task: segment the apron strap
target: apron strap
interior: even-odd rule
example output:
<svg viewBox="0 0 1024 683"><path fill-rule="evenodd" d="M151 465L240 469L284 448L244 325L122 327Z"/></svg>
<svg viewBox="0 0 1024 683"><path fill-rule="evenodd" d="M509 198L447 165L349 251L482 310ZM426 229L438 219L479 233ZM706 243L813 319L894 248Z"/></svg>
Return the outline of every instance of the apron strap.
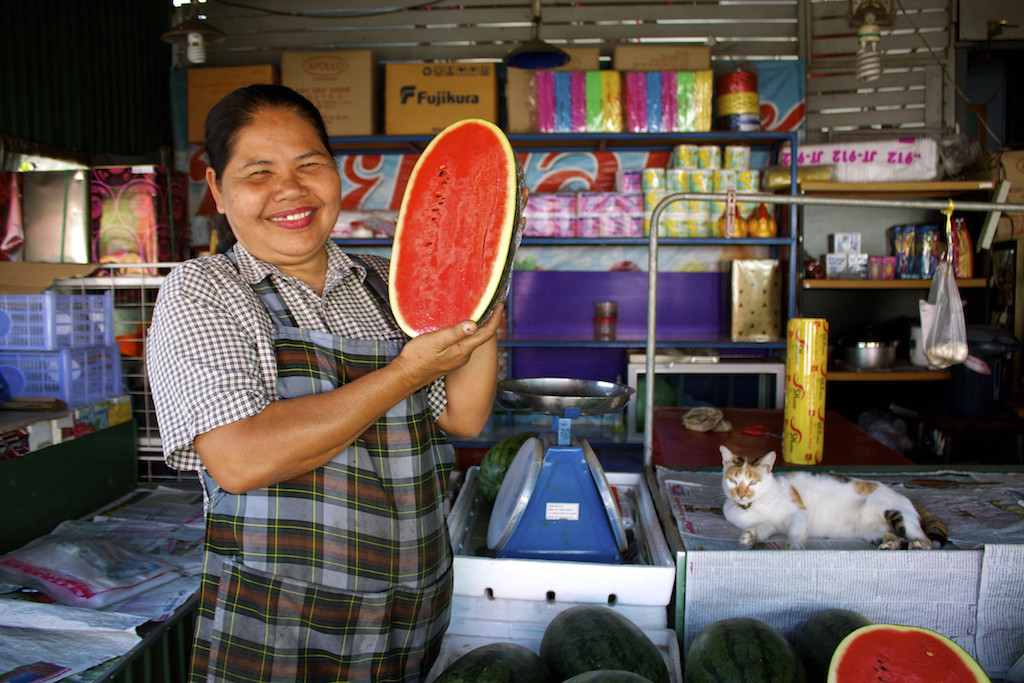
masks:
<svg viewBox="0 0 1024 683"><path fill-rule="evenodd" d="M356 264L364 268L366 273L365 282L377 302L379 307L389 321L397 327L398 327L391 310L389 298L388 285L379 274L376 270L369 266L366 261L354 254L348 254L349 258Z"/></svg>

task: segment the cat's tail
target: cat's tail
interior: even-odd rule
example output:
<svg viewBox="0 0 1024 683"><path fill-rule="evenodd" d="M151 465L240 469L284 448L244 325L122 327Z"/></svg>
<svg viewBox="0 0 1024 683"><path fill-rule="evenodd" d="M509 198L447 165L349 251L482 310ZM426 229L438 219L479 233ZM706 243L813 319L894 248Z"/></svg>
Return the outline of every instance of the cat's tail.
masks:
<svg viewBox="0 0 1024 683"><path fill-rule="evenodd" d="M933 541L938 542L940 547L944 546L948 541L948 537L949 533L947 525L936 515L925 508L915 503L914 507L920 518L921 526L927 537Z"/></svg>

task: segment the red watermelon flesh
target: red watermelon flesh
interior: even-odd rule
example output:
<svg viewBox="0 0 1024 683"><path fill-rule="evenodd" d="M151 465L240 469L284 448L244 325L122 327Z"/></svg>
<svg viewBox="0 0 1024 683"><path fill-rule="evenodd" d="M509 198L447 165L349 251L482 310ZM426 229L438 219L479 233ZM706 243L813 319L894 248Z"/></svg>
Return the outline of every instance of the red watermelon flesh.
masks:
<svg viewBox="0 0 1024 683"><path fill-rule="evenodd" d="M401 328L411 336L441 329L466 320L483 321L490 314L508 283L521 234L520 218L525 200L519 163L505 134L495 125L482 119L469 119L453 123L432 140L415 164L403 196L391 257L389 292L391 308Z"/></svg>
<svg viewBox="0 0 1024 683"><path fill-rule="evenodd" d="M898 682L903 683L989 683L989 679L978 663L956 643L940 634L923 628L896 625L874 624L856 629L841 642L833 655L828 672L828 683Z"/></svg>

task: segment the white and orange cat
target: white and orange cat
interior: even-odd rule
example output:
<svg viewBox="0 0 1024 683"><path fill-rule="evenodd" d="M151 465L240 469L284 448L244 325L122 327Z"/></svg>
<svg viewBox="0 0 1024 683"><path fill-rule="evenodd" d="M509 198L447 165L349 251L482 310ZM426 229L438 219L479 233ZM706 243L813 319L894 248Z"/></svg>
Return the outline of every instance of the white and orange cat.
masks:
<svg viewBox="0 0 1024 683"><path fill-rule="evenodd" d="M723 486L726 496L723 511L727 520L741 530L740 545L745 549L776 534L785 534L788 538L787 548L804 548L808 538L857 538L878 544L879 549L933 549L933 540L944 545L949 531L939 519L890 487L877 482L831 474L796 471L777 475L772 471L777 456L774 451L752 460L733 454L726 446L720 446L723 462Z"/></svg>

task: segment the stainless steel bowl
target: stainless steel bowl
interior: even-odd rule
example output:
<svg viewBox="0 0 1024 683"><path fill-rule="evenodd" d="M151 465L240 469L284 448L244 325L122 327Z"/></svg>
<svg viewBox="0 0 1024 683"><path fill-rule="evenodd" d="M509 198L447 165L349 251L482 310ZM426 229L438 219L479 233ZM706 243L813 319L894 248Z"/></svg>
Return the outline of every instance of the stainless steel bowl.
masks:
<svg viewBox="0 0 1024 683"><path fill-rule="evenodd" d="M844 364L853 369L860 370L879 370L891 368L895 364L896 356L896 344L891 342L862 340L845 344L842 349L842 357Z"/></svg>
<svg viewBox="0 0 1024 683"><path fill-rule="evenodd" d="M522 378L498 382L496 401L503 408L514 411L557 415L562 416L567 408L578 408L581 415L597 415L615 412L623 408L635 390L631 387L613 382L564 378Z"/></svg>

